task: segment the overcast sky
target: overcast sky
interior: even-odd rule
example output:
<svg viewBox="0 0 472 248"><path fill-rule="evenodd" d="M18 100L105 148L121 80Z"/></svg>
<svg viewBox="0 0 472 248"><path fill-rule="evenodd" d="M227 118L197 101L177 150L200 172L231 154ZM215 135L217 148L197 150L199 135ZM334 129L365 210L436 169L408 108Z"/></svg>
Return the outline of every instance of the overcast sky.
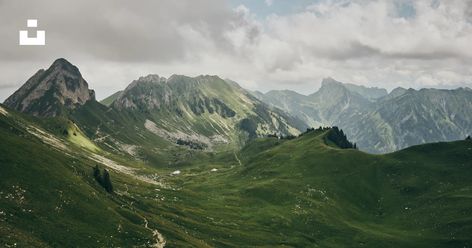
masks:
<svg viewBox="0 0 472 248"><path fill-rule="evenodd" d="M12 93L40 68L47 68L57 57L63 57L78 66L91 88L95 89L98 100L124 87L141 75L156 74L167 77L173 74L195 75L210 74L232 79L251 90L290 89L307 94L317 90L323 77L332 77L340 81L369 86L376 86L391 89L397 86L419 88L426 87L449 88L472 85L472 0L398 0L386 1L348 0L165 0L102 0L98 1L86 0L77 1L55 0L30 1L24 0L0 0L0 102ZM18 45L18 30L26 28L27 18L38 18L39 29L46 30L46 46L27 47Z"/></svg>

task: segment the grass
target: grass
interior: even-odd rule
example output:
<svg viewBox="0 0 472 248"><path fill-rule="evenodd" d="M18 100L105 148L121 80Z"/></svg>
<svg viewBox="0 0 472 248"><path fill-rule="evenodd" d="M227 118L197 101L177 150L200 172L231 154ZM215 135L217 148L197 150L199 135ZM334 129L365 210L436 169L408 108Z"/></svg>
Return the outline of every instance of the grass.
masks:
<svg viewBox="0 0 472 248"><path fill-rule="evenodd" d="M93 152L99 152L101 149L98 147L89 139L83 133L74 123L70 122L67 129L67 137L70 142L78 146L89 150Z"/></svg>
<svg viewBox="0 0 472 248"><path fill-rule="evenodd" d="M130 221L128 216L121 215L119 211L128 207L121 207L119 203L121 200L115 196L106 194L94 181L90 172L93 165L91 162L70 157L45 146L38 141L33 141L21 139L2 128L0 132L2 139L0 146L0 208L0 242L3 246L17 244L18 247L77 246L87 246L86 244L94 246L129 246L144 243L153 237L140 223ZM117 229L121 225L121 232Z"/></svg>
<svg viewBox="0 0 472 248"><path fill-rule="evenodd" d="M211 246L283 246L304 247L308 246L333 247L458 247L470 247L471 219L469 215L472 204L470 186L470 153L465 152L472 148L472 144L465 142L426 145L384 156L366 154L355 150L341 150L325 145L322 138L324 133L308 135L291 141L282 141L274 139L260 139L251 144L238 155L243 158L244 165L239 167L235 160L232 165L225 164L197 165L193 168L182 172L182 176L173 180L187 194L195 198L183 200L183 204L190 202L195 208L182 211L181 219L206 217L208 221L189 224L206 240L213 240ZM208 172L211 167L221 168L217 173ZM451 154L462 155L451 161ZM431 157L430 150L437 153ZM172 206L177 209L178 204Z"/></svg>
<svg viewBox="0 0 472 248"><path fill-rule="evenodd" d="M325 142L326 131L315 131L292 140L269 138L256 139L239 151L229 150L206 152L183 149L146 133L116 131L122 128L129 130L134 120L130 117L103 110L100 117L84 110L74 117L83 131L77 138L72 139L58 135L73 151L71 156L49 147L17 125L18 121L27 123L31 121L13 113L8 117L0 115L0 211L0 229L0 244L37 247L78 246L82 247L147 246L153 241L151 232L144 228L144 217L149 221L149 227L163 234L169 247L449 247L472 247L472 182L472 142L463 141L422 145L386 155L372 155L351 149L339 149ZM163 186L152 185L112 170L111 175L116 194L108 194L94 181L91 172L96 163L86 157L92 152L101 154L123 165L137 169L141 175L157 175ZM140 160L116 151L100 143L97 149L88 149L93 142L89 139L99 126L104 133L109 132L121 142L141 145ZM66 123L52 121L41 125L52 132ZM181 175L170 175L174 170L181 170Z"/></svg>

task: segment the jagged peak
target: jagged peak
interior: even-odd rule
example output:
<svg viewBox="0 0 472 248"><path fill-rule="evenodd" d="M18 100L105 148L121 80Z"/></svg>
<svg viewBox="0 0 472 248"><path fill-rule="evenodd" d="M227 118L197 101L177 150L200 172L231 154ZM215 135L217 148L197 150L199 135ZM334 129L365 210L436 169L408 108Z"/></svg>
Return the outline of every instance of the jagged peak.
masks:
<svg viewBox="0 0 472 248"><path fill-rule="evenodd" d="M137 81L144 82L157 82L155 83L165 82L166 80L167 79L156 74L149 74L146 76L142 76L137 79Z"/></svg>
<svg viewBox="0 0 472 248"><path fill-rule="evenodd" d="M5 104L9 107L18 111L31 114L36 116L47 117L53 117L65 113L64 109L73 109L91 100L95 100L95 95L94 91L88 88L88 83L83 79L79 69L64 58L59 58L53 62L51 66L46 70L42 69L36 73L12 95L6 99Z"/></svg>
<svg viewBox="0 0 472 248"><path fill-rule="evenodd" d="M52 65L53 66L68 65L73 66L67 59L63 58L59 58L55 60Z"/></svg>
<svg viewBox="0 0 472 248"><path fill-rule="evenodd" d="M337 92L344 91L348 91L344 84L329 77L330 78L324 78L322 81L321 86L318 92L316 93L321 93L329 91L329 92L333 91ZM316 94L315 92L314 94Z"/></svg>
<svg viewBox="0 0 472 248"><path fill-rule="evenodd" d="M49 68L48 70L59 70L66 71L80 77L82 76L79 69L74 65L67 60L63 58L59 58L55 60Z"/></svg>
<svg viewBox="0 0 472 248"><path fill-rule="evenodd" d="M125 88L124 92L126 92L136 87L141 85L158 84L166 83L167 79L156 74L149 74L146 76L142 76L137 79L133 81Z"/></svg>

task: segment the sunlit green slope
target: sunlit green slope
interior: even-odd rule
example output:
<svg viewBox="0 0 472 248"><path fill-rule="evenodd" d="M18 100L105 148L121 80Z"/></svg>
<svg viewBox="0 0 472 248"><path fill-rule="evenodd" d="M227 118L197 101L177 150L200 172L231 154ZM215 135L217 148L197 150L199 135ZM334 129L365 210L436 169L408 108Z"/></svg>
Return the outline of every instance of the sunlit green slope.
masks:
<svg viewBox="0 0 472 248"><path fill-rule="evenodd" d="M233 163L223 162L206 162L187 171L183 169L181 177L175 177L175 182L181 185L182 191L193 197L181 200L177 203L187 207L178 213L179 221L192 225L195 233L215 246L240 246L337 247L470 247L472 228L472 181L472 141L431 144L414 147L388 155L371 155L351 149L339 149L326 144L326 131L311 132L295 140L283 141L272 138L255 140L238 154L227 155L234 158ZM218 168L217 172L211 172L211 168Z"/></svg>

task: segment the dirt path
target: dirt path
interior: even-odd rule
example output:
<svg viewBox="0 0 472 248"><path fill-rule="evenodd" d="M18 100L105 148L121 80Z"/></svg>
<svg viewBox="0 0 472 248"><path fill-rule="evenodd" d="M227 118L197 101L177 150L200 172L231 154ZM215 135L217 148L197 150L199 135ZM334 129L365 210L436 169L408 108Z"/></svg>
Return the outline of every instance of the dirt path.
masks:
<svg viewBox="0 0 472 248"><path fill-rule="evenodd" d="M128 167L120 164L112 160L100 155L91 152L89 158L110 168L114 170L130 176L138 180L165 188L167 186L162 183L151 178L143 175L139 175L136 171L137 171L137 169Z"/></svg>
<svg viewBox="0 0 472 248"><path fill-rule="evenodd" d="M151 245L151 247L162 248L164 248L166 244L166 241L162 234L157 230L156 229L152 229L148 227L148 221L147 219L143 217L144 223L145 223L144 227L152 232L156 242L155 244Z"/></svg>
<svg viewBox="0 0 472 248"><path fill-rule="evenodd" d="M242 166L242 164L235 151L234 154L234 155L240 166Z"/></svg>

